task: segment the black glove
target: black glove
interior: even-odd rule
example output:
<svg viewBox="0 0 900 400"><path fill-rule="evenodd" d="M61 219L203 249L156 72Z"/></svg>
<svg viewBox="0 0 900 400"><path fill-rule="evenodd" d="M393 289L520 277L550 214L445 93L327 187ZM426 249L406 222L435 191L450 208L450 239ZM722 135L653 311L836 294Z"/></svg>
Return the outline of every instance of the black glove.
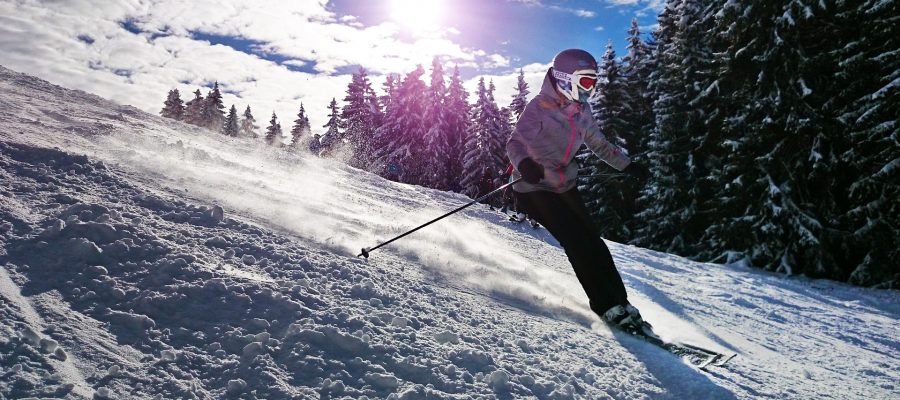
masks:
<svg viewBox="0 0 900 400"><path fill-rule="evenodd" d="M643 164L632 162L625 168L624 172L630 175L639 181L643 181L647 179L650 175L650 171Z"/></svg>
<svg viewBox="0 0 900 400"><path fill-rule="evenodd" d="M534 185L544 178L544 167L530 158L524 158L519 164L517 168L526 182Z"/></svg>

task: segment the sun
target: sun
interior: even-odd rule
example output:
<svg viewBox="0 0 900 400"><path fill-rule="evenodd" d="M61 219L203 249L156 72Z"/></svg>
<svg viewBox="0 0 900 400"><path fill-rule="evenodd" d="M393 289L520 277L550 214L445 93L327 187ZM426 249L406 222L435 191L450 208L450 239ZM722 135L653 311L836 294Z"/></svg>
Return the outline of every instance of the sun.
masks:
<svg viewBox="0 0 900 400"><path fill-rule="evenodd" d="M407 27L413 34L420 34L430 32L439 29L441 13L443 9L441 0L392 0L391 7L391 15L393 20L402 26Z"/></svg>

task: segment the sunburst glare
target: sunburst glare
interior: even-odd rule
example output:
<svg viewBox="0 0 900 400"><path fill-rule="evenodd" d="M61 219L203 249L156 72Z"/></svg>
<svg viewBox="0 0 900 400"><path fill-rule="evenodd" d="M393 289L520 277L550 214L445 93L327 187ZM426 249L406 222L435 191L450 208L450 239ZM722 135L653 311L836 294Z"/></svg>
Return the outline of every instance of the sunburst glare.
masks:
<svg viewBox="0 0 900 400"><path fill-rule="evenodd" d="M439 0L392 0L391 5L391 13L392 19L400 25L408 29L414 34L422 34L436 31L440 25L441 14L444 12L443 1Z"/></svg>

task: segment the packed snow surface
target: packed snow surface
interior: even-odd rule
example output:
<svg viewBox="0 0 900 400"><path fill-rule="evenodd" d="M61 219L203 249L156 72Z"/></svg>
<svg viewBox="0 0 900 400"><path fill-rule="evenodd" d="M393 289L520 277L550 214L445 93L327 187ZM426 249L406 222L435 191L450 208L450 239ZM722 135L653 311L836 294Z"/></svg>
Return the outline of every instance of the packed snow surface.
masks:
<svg viewBox="0 0 900 400"><path fill-rule="evenodd" d="M634 302L662 336L739 355L726 366L703 371L651 345L608 329L586 306L586 299L558 244L544 230L508 223L505 216L480 204L372 253L368 260L355 257L362 247L375 245L470 200L463 196L395 183L337 163L266 146L249 138L228 138L0 68L0 398L330 398L749 399L753 398L874 399L899 398L898 292L862 289L832 282L769 274L737 265L715 265L608 242Z"/></svg>

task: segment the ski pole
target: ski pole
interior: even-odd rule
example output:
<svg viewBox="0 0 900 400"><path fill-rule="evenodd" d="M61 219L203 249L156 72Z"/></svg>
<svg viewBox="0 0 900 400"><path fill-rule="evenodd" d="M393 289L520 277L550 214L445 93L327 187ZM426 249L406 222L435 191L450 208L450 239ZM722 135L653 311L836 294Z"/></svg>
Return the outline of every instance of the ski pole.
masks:
<svg viewBox="0 0 900 400"><path fill-rule="evenodd" d="M370 252L375 250L392 242L402 238L424 227L429 225L466 208L485 199L498 192L522 180L524 178L520 178L503 185L492 191L476 199L445 214L430 221L404 233L387 241L370 248L362 248L361 253L356 257L361 257L368 258Z"/></svg>

